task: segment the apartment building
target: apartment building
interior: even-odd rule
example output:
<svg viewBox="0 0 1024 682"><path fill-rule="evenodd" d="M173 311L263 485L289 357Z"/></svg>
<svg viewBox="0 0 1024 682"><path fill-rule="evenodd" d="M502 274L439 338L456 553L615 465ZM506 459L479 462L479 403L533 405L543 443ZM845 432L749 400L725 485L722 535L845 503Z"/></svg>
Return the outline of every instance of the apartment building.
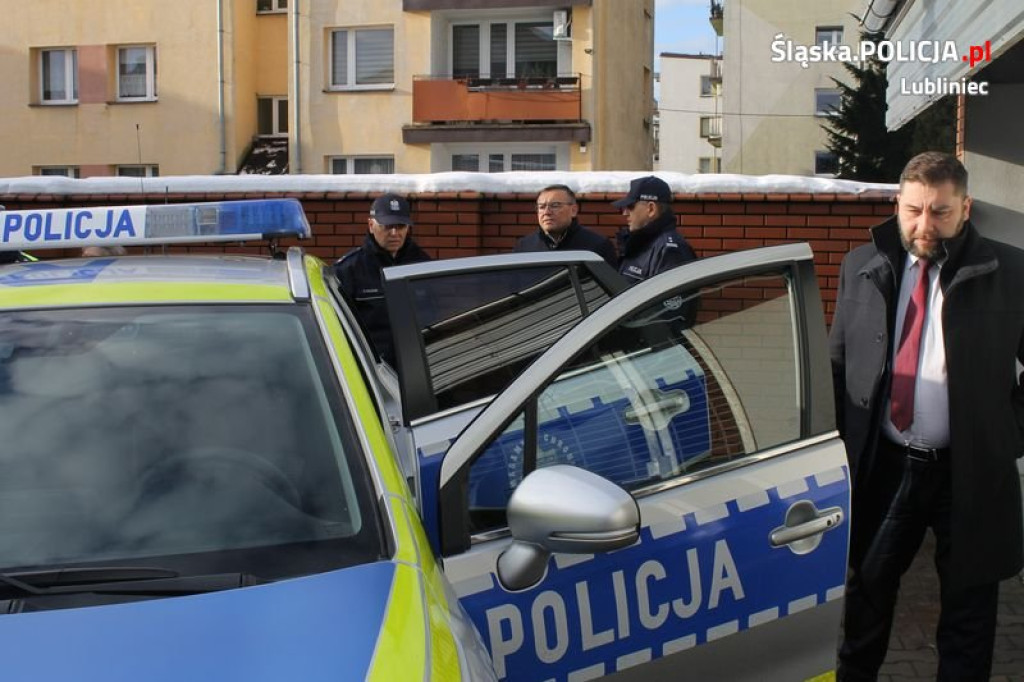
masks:
<svg viewBox="0 0 1024 682"><path fill-rule="evenodd" d="M701 54L697 55L663 52L660 56L660 93L658 113L659 119L659 147L658 170L688 173L720 173L722 135L721 60L715 56Z"/></svg>
<svg viewBox="0 0 1024 682"><path fill-rule="evenodd" d="M856 46L860 40L858 20L855 15L862 7L864 0L726 0L722 3L712 2L712 12L724 13L720 23L723 40L723 104L724 108L722 162L723 172L751 174L833 175L837 169L835 157L827 149L827 136L821 126L839 101L840 94L832 78L848 83L852 78L838 61L800 60L801 51L815 46L842 45Z"/></svg>
<svg viewBox="0 0 1024 682"><path fill-rule="evenodd" d="M37 0L27 3L5 2L8 29L0 35L0 78L6 87L0 130L7 143L0 161L0 175L133 176L254 173L418 173L438 171L650 169L653 145L653 0L364 0L181 0L171 3L130 0Z"/></svg>

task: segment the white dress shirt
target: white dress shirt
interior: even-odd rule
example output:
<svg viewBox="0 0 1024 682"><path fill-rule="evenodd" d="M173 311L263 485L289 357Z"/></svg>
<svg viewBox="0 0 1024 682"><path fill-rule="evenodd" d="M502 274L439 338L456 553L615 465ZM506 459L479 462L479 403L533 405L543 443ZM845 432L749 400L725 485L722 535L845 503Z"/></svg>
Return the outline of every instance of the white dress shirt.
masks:
<svg viewBox="0 0 1024 682"><path fill-rule="evenodd" d="M943 261L933 262L927 274L929 278L928 301L922 334L917 377L914 390L914 418L909 428L901 433L890 420L891 401L887 395L883 423L883 432L892 442L923 448L944 448L949 446L949 414L947 372L942 324L942 310L944 299L939 280ZM894 366L907 309L921 270L918 257L908 254L906 259L898 297L894 332L895 336L889 366Z"/></svg>

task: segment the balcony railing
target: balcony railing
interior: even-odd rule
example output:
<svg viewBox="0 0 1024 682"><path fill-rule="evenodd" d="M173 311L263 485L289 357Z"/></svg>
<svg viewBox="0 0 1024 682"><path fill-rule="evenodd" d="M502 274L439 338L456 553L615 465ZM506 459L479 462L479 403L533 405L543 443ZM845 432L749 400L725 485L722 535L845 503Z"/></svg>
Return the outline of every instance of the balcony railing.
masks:
<svg viewBox="0 0 1024 682"><path fill-rule="evenodd" d="M413 83L413 122L418 123L518 121L526 122L547 121L578 121L582 119L580 78L578 74L556 76L507 78L467 76L458 78L430 76L415 76Z"/></svg>

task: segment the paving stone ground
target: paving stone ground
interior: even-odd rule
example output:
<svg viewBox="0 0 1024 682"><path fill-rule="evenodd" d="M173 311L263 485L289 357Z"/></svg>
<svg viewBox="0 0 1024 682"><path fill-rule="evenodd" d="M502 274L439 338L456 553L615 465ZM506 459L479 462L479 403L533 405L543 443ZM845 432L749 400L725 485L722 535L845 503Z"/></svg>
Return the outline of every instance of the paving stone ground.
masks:
<svg viewBox="0 0 1024 682"><path fill-rule="evenodd" d="M880 672L879 681L884 682L922 682L935 680L938 660L934 639L934 634L939 612L938 596L939 592L937 575L932 562L934 539L929 532L920 552L903 580L887 659ZM1024 583L1019 576L1001 583L994 661L991 680L995 682L1024 682Z"/></svg>

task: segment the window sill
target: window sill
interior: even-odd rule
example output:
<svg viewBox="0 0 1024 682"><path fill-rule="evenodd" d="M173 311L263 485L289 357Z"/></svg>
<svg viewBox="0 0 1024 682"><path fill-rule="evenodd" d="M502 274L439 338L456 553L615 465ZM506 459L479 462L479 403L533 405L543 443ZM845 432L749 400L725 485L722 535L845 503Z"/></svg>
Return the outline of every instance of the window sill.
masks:
<svg viewBox="0 0 1024 682"><path fill-rule="evenodd" d="M74 101L68 101L54 102L42 101L32 102L28 105L31 107L46 108L56 108L77 107L80 103L76 100Z"/></svg>
<svg viewBox="0 0 1024 682"><path fill-rule="evenodd" d="M286 15L288 11L287 9L275 9L273 10L257 10L257 16L270 15Z"/></svg>
<svg viewBox="0 0 1024 682"><path fill-rule="evenodd" d="M371 92L394 91L396 86L393 82L389 84L371 85L337 86L329 87L324 90L324 93L341 93L364 92Z"/></svg>
<svg viewBox="0 0 1024 682"><path fill-rule="evenodd" d="M108 100L107 104L113 105L124 104L138 104L155 103L159 101L155 96L151 98L136 98L120 99Z"/></svg>

